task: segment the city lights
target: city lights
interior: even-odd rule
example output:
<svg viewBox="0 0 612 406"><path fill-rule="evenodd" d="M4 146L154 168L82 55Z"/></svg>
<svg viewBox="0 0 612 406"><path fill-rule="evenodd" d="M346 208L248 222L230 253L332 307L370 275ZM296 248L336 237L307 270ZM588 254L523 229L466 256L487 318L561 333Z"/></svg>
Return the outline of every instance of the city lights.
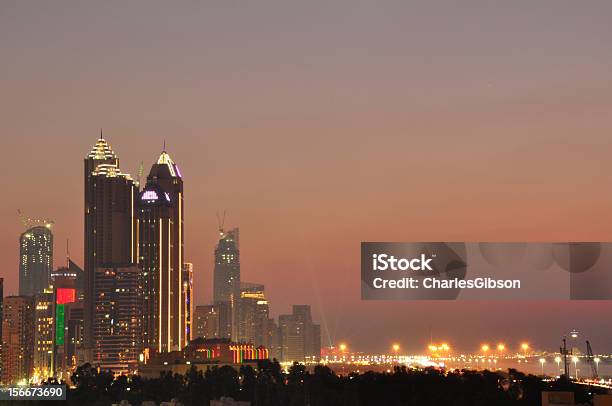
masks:
<svg viewBox="0 0 612 406"><path fill-rule="evenodd" d="M543 358L540 358L539 361L541 365L542 371L542 375L544 375L544 365L546 362L547 361Z"/></svg>

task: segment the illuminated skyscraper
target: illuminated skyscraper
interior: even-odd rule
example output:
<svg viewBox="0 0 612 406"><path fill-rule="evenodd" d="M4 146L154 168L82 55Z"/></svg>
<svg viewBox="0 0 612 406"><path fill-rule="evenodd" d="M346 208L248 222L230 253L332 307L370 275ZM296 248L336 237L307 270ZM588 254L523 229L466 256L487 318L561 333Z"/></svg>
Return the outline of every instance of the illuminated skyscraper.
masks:
<svg viewBox="0 0 612 406"><path fill-rule="evenodd" d="M238 342L246 342L254 344L256 346L269 346L268 333L269 309L268 302L265 296L264 285L244 282L240 282L239 287L234 294L235 298L232 299L233 307L233 339Z"/></svg>
<svg viewBox="0 0 612 406"><path fill-rule="evenodd" d="M51 231L52 223L41 221L42 222L35 221L37 225L31 225L20 237L19 290L19 294L23 296L33 296L44 291L49 285L50 279L50 275L53 265L53 236Z"/></svg>
<svg viewBox="0 0 612 406"><path fill-rule="evenodd" d="M142 291L140 271L136 265L123 267L97 268L95 274L96 312L94 318L94 339L95 343L94 356L94 364L104 370L110 370L116 373L128 374L136 370L139 358L142 351Z"/></svg>
<svg viewBox="0 0 612 406"><path fill-rule="evenodd" d="M34 297L30 296L9 296L4 299L4 311L2 323L2 368L0 380L3 384L14 384L29 379L32 373L33 367L34 337Z"/></svg>
<svg viewBox="0 0 612 406"><path fill-rule="evenodd" d="M280 356L283 361L303 361L306 359L319 359L321 346L320 341L320 326L312 323L311 310L309 305L294 305L292 314L279 316L279 336Z"/></svg>
<svg viewBox="0 0 612 406"><path fill-rule="evenodd" d="M106 140L100 137L89 154L84 161L84 187L85 193L84 246L85 298L84 314L85 328L85 347L94 348L93 335L93 324L95 295L94 276L96 268L118 264L124 265L135 263L136 235L134 205L137 189L131 177L120 170L118 159Z"/></svg>
<svg viewBox="0 0 612 406"><path fill-rule="evenodd" d="M198 338L211 339L218 338L219 320L219 315L217 307L214 305L199 305L195 307L194 318L194 322L193 339Z"/></svg>
<svg viewBox="0 0 612 406"><path fill-rule="evenodd" d="M234 314L233 305L231 301L234 287L239 286L240 278L239 228L235 228L226 233L221 227L220 232L220 238L215 249L215 261L213 287L213 302L218 307L219 317L219 336L222 338L232 338L232 332L236 332L232 325L232 319Z"/></svg>
<svg viewBox="0 0 612 406"><path fill-rule="evenodd" d="M184 265L182 281L183 281L183 299L185 319L185 328L184 326L186 340L187 343L193 339L193 277L193 263L185 263Z"/></svg>
<svg viewBox="0 0 612 406"><path fill-rule="evenodd" d="M41 379L45 379L53 375L53 358L54 314L53 289L49 287L35 296L35 322L34 345L34 373Z"/></svg>
<svg viewBox="0 0 612 406"><path fill-rule="evenodd" d="M144 329L143 338L145 347L160 352L180 350L188 344L186 301L184 286L184 258L184 226L183 179L179 168L164 150L149 172L146 185L139 195L137 204L138 226L137 237L139 241L137 252L138 263L142 271L144 298Z"/></svg>

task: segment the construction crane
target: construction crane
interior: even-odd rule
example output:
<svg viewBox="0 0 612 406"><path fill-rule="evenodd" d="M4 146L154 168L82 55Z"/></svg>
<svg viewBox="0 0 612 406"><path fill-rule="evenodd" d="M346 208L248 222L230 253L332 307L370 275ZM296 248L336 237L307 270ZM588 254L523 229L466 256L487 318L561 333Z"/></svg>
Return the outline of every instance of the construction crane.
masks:
<svg viewBox="0 0 612 406"><path fill-rule="evenodd" d="M226 214L226 213L225 209L223 212L223 216L221 218L218 211L216 214L218 223L218 229L221 237L224 237L224 226Z"/></svg>
<svg viewBox="0 0 612 406"><path fill-rule="evenodd" d="M596 360L595 360L590 342L587 339L586 343L587 349L587 362L591 367L592 374L594 379L598 378L597 364Z"/></svg>
<svg viewBox="0 0 612 406"><path fill-rule="evenodd" d="M22 223L26 229L39 226L50 228L54 225L54 221L45 219L34 219L27 217L22 213L20 209L17 209L18 214Z"/></svg>

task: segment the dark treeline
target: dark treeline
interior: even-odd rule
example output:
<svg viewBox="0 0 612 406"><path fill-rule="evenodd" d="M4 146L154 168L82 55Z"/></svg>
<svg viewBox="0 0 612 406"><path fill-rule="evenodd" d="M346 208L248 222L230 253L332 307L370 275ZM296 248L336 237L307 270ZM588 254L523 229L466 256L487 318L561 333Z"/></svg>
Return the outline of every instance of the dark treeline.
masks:
<svg viewBox="0 0 612 406"><path fill-rule="evenodd" d="M229 366L215 367L204 372L192 367L185 376L167 373L156 379L143 379L138 376L129 378L122 376L116 379L108 372L99 373L87 363L73 374L72 379L76 387L68 393L68 404L77 406L86 405L106 405L126 400L135 406L148 399L158 403L175 398L186 405L208 405L211 399L217 399L224 396L252 402L255 406L269 406L388 405L441 406L540 405L542 390L567 390L575 392L577 403L587 402L590 398L585 388L567 381L545 382L537 377L510 370L506 373L465 371L443 372L432 368L418 371L397 366L392 373L369 372L339 376L325 366L317 366L309 373L303 365L294 364L287 374L283 372L278 362L265 360L259 363L257 370L249 366L242 366L239 371Z"/></svg>

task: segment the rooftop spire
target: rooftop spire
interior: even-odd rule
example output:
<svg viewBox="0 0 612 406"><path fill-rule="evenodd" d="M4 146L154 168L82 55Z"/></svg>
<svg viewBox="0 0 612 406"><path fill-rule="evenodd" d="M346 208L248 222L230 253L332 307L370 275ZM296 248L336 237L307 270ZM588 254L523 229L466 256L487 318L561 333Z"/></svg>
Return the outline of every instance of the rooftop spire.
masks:
<svg viewBox="0 0 612 406"><path fill-rule="evenodd" d="M103 138L103 130L101 126L100 131L100 140L104 139Z"/></svg>

